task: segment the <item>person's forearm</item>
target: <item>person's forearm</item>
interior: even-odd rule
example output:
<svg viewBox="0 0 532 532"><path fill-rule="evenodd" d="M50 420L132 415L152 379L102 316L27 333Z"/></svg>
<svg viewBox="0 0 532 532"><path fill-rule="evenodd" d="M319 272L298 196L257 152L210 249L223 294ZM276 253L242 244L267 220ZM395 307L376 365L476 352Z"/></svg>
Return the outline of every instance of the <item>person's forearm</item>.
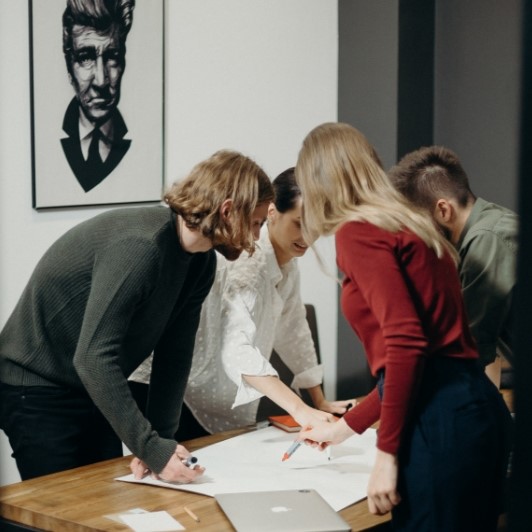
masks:
<svg viewBox="0 0 532 532"><path fill-rule="evenodd" d="M326 412L331 413L337 416L340 416L344 414L357 403L356 398L336 401L329 401L325 398L321 384L304 389L309 393L314 408Z"/></svg>
<svg viewBox="0 0 532 532"><path fill-rule="evenodd" d="M313 404L315 408L319 408L325 400L325 397L321 385L317 385L306 389L309 394Z"/></svg>
<svg viewBox="0 0 532 532"><path fill-rule="evenodd" d="M293 416L298 408L304 405L302 399L276 376L258 376L244 375L243 377L246 382L262 393L287 412Z"/></svg>

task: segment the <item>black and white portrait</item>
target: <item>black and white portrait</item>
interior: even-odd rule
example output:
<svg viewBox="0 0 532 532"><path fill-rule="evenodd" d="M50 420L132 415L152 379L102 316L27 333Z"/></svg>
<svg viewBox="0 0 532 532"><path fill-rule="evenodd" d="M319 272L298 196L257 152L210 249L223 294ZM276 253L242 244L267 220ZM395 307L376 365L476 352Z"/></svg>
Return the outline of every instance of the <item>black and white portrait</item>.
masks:
<svg viewBox="0 0 532 532"><path fill-rule="evenodd" d="M38 208L158 201L161 195L163 174L163 0L140 2L133 0L30 0L32 72L33 168L33 206Z"/></svg>

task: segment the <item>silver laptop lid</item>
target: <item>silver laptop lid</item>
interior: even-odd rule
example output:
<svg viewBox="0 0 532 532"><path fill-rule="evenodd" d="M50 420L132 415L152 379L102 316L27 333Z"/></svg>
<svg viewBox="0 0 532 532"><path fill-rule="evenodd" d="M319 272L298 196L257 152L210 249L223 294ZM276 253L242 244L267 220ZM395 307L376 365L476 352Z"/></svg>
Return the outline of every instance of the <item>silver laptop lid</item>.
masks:
<svg viewBox="0 0 532 532"><path fill-rule="evenodd" d="M292 490L231 493L216 494L215 498L227 517L238 532L346 532L352 529L346 522L321 496L317 491L310 489Z"/></svg>

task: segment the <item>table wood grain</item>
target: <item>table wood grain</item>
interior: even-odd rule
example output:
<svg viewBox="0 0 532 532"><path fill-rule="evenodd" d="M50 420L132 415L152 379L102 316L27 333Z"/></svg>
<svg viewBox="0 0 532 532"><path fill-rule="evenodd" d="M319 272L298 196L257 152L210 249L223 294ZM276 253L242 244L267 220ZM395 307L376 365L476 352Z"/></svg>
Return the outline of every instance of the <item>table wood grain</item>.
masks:
<svg viewBox="0 0 532 532"><path fill-rule="evenodd" d="M222 532L234 530L214 499L204 495L138 484L120 482L113 479L130 473L129 467L130 457L123 457L0 487L0 516L5 520L43 530L78 532L111 531L120 532L131 531L129 527L105 516L124 513L134 508L142 508L150 512L165 510L176 519L188 530L200 530L208 532ZM377 517L369 513L365 499L339 512L355 531L369 530L388 521L388 517ZM236 430L188 441L184 445L191 451L245 432L245 430ZM201 519L198 524L184 510L185 505Z"/></svg>
<svg viewBox="0 0 532 532"><path fill-rule="evenodd" d="M77 532L111 531L122 532L131 531L129 527L105 516L123 513L134 508L142 508L150 512L165 510L181 523L186 529L210 532L222 532L234 530L214 499L204 495L138 484L119 482L113 479L130 473L129 466L130 457L123 457L33 479L0 487L0 518L16 523L42 530ZM354 532L374 530L384 527L390 516L375 516L369 513L366 498L340 511L340 515L350 524ZM239 429L192 440L183 444L192 452L203 447L243 433L247 429ZM502 394L511 411L513 411L513 395L511 390L501 390ZM184 511L185 505L201 519L198 524Z"/></svg>

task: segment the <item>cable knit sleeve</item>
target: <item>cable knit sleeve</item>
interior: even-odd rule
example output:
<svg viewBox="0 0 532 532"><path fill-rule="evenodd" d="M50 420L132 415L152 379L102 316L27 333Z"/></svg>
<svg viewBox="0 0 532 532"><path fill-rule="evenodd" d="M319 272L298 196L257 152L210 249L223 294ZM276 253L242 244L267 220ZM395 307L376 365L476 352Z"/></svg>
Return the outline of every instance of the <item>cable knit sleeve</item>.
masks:
<svg viewBox="0 0 532 532"><path fill-rule="evenodd" d="M119 360L132 317L142 300L149 297L159 273L158 253L150 243L139 239L126 239L100 251L95 261L90 295L86 306L80 335L73 361L74 366L88 393L119 436L136 455L144 459L153 470L160 472L176 447L170 438L162 438L156 433L137 407L129 391Z"/></svg>

